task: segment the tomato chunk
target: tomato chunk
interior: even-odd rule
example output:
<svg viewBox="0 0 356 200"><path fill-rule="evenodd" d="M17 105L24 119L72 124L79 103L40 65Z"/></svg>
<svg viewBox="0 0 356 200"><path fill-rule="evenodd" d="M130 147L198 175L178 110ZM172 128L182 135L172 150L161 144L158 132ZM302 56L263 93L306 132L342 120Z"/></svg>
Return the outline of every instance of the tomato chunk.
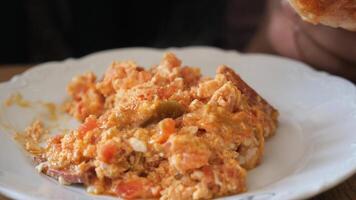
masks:
<svg viewBox="0 0 356 200"><path fill-rule="evenodd" d="M206 181L209 185L209 183L213 183L214 181L214 176L213 171L211 166L204 166L202 168L202 172L204 173L204 177L205 183Z"/></svg>
<svg viewBox="0 0 356 200"><path fill-rule="evenodd" d="M101 160L107 163L111 163L113 159L117 153L118 151L118 147L112 142L108 142L101 147L100 152Z"/></svg>
<svg viewBox="0 0 356 200"><path fill-rule="evenodd" d="M117 185L116 190L117 195L123 198L128 199L148 198L152 198L155 196L151 191L150 189L152 185L152 183L146 180L138 178L138 179L129 180L127 181L121 182Z"/></svg>
<svg viewBox="0 0 356 200"><path fill-rule="evenodd" d="M121 197L131 199L140 197L140 193L143 187L143 185L141 181L137 180L132 180L134 181L131 181L119 183L116 189L117 194Z"/></svg>
<svg viewBox="0 0 356 200"><path fill-rule="evenodd" d="M79 135L81 138L84 137L85 133L98 127L98 125L97 120L91 117L88 117L84 123L78 128Z"/></svg>
<svg viewBox="0 0 356 200"><path fill-rule="evenodd" d="M156 142L161 143L161 144L166 142L168 140L169 136L173 134L176 130L175 126L176 124L174 120L170 118L165 118L167 119L162 120L159 125L160 129L160 134L156 141Z"/></svg>

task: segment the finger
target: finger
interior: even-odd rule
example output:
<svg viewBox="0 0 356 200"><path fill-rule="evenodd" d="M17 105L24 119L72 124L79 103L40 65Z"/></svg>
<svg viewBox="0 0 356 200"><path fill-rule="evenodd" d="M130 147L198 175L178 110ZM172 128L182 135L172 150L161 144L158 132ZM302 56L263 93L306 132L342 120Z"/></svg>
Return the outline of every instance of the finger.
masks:
<svg viewBox="0 0 356 200"><path fill-rule="evenodd" d="M321 25L314 26L306 23L300 23L300 27L309 34L312 39L318 43L324 48L328 50L339 57L348 61L356 63L356 32L350 32L345 30L332 28Z"/></svg>
<svg viewBox="0 0 356 200"><path fill-rule="evenodd" d="M343 29L337 28L333 28L322 25L314 25L306 22L301 19L296 13L290 5L284 0L282 2L282 7L283 11L287 17L295 22L297 26L307 33L312 39L322 47L326 49L333 54L337 56L350 62L356 63L356 48L356 32L347 31Z"/></svg>
<svg viewBox="0 0 356 200"><path fill-rule="evenodd" d="M295 29L295 42L300 56L303 61L314 66L319 69L328 71L328 72L345 77L354 81L356 80L356 66L353 66L348 62L341 60L337 57L331 53L327 51L322 47L321 47L311 38L300 29Z"/></svg>
<svg viewBox="0 0 356 200"><path fill-rule="evenodd" d="M280 2L281 4L280 8L282 12L285 16L293 21L301 19L301 18L294 9L291 5L288 0L283 0Z"/></svg>
<svg viewBox="0 0 356 200"><path fill-rule="evenodd" d="M271 0L271 4L273 4L273 7L269 9L275 9L270 12L269 21L269 25L267 29L267 37L269 38L271 45L276 52L281 55L296 59L300 59L296 47L294 37L294 31L295 25L290 19L285 17L283 12L281 10L280 1Z"/></svg>

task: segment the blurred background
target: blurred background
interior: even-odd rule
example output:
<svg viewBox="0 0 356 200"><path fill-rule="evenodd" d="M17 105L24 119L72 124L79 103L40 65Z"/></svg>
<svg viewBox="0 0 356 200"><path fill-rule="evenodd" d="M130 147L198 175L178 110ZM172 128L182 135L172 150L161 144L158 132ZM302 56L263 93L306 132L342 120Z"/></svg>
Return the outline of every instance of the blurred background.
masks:
<svg viewBox="0 0 356 200"><path fill-rule="evenodd" d="M175 1L171 0L159 1L141 1L137 0L127 1L109 0L105 1L61 0L16 0L7 2L1 6L1 16L0 21L2 25L0 36L0 64L37 63L52 60L60 60L69 57L79 57L97 51L115 48L135 46L142 46L162 48L174 46L201 45L215 46L226 49L235 49L243 51L252 39L263 16L265 0L251 0L247 1L235 0L205 0L193 1L185 0Z"/></svg>

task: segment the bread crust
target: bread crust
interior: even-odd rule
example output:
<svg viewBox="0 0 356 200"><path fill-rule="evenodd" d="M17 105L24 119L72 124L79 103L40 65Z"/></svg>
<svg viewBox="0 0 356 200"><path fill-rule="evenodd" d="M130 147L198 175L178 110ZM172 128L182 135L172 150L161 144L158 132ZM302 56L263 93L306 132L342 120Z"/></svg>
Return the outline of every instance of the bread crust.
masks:
<svg viewBox="0 0 356 200"><path fill-rule="evenodd" d="M352 31L356 31L356 0L288 0L292 6L298 13L303 19L314 24L322 24L336 28L339 27Z"/></svg>

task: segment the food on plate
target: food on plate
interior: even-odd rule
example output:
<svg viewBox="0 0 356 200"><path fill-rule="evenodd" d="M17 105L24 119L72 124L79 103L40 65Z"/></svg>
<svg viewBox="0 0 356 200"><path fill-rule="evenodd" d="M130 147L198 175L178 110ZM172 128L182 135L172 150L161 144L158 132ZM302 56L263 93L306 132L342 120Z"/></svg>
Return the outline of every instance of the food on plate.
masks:
<svg viewBox="0 0 356 200"><path fill-rule="evenodd" d="M67 88L71 100L66 103L66 109L69 114L81 121L81 125L76 129L61 133L49 138L44 147L39 146L41 135L47 132L41 122L35 121L20 138L28 151L33 154L37 170L56 179L62 184L83 184L89 193L114 195L125 199L148 198L173 199L206 199L245 192L247 170L254 168L260 163L263 155L265 140L275 134L277 126L278 111L269 104L250 87L230 68L223 65L218 67L214 78L202 76L199 68L186 66L172 53L166 53L160 63L148 69L141 67L132 61L111 63L102 79L97 80L96 76L90 72L74 77Z"/></svg>
<svg viewBox="0 0 356 200"><path fill-rule="evenodd" d="M305 20L315 24L319 23L330 26L335 27L341 27L349 30L356 31L356 0L288 0L291 4L302 17Z"/></svg>

